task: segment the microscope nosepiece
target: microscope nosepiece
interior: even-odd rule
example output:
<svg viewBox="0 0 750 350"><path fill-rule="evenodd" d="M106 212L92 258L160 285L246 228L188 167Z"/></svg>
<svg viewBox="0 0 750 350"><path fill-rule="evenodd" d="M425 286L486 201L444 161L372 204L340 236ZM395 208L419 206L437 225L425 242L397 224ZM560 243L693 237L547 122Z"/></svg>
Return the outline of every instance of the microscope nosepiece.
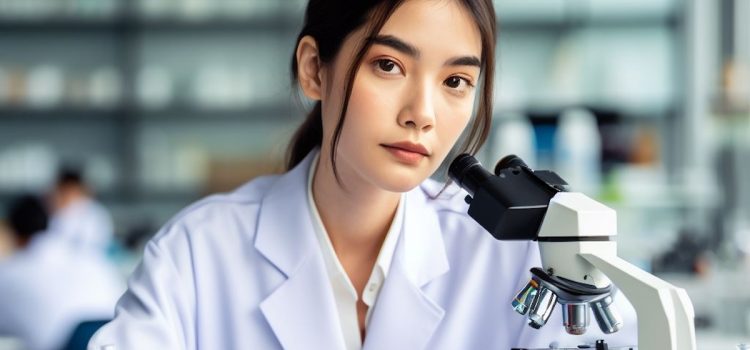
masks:
<svg viewBox="0 0 750 350"><path fill-rule="evenodd" d="M557 301L557 295L548 289L543 287L539 289L538 295L534 299L529 310L528 318L530 319L529 325L534 328L538 329L545 325L550 316L551 316Z"/></svg>
<svg viewBox="0 0 750 350"><path fill-rule="evenodd" d="M563 324L567 333L574 335L581 335L585 333L589 323L589 307L587 303L571 303L567 304L563 304Z"/></svg>
<svg viewBox="0 0 750 350"><path fill-rule="evenodd" d="M610 334L618 331L622 328L623 324L622 318L614 307L612 307L613 300L611 295L596 302L592 303L593 312L596 320L601 330L606 334Z"/></svg>

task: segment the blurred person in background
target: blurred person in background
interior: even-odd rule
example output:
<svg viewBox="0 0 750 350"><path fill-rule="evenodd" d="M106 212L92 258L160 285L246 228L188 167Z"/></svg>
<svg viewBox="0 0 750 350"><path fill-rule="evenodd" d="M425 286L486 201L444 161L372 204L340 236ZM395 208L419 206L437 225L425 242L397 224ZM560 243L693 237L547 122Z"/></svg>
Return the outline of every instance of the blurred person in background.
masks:
<svg viewBox="0 0 750 350"><path fill-rule="evenodd" d="M74 249L91 251L105 254L112 243L113 235L113 225L111 217L107 209L97 202L93 197L81 173L73 168L65 168L60 171L55 185L50 196L52 212L52 217L50 222L51 232L62 239Z"/></svg>
<svg viewBox="0 0 750 350"><path fill-rule="evenodd" d="M0 337L10 337L20 339L24 349L39 350L60 349L66 344L74 329L83 321L109 319L113 316L115 303L125 288L119 275L104 259L103 255L74 250L54 233L48 231L48 213L43 202L35 196L25 195L12 201L6 215L9 231L15 242L15 253L0 262Z"/></svg>
<svg viewBox="0 0 750 350"><path fill-rule="evenodd" d="M4 258L12 253L13 248L15 245L7 227L7 223L0 219L0 260L1 262Z"/></svg>

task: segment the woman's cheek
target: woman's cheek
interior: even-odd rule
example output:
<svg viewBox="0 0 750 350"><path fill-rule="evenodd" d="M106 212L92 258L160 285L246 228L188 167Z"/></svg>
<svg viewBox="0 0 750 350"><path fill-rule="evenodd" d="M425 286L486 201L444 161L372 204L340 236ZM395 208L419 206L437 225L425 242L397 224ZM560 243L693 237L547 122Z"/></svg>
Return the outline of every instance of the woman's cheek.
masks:
<svg viewBox="0 0 750 350"><path fill-rule="evenodd" d="M361 84L356 85L352 93L350 104L350 111L356 113L357 118L364 119L359 121L363 124L367 125L371 132L389 124L396 121L398 115L399 101L398 97L399 93L397 88L375 81L364 80Z"/></svg>

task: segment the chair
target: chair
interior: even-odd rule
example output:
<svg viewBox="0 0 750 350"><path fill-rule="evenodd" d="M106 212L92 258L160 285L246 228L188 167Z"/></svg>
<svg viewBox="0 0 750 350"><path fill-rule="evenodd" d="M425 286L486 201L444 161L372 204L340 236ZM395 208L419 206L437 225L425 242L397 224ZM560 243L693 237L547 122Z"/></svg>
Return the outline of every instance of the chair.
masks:
<svg viewBox="0 0 750 350"><path fill-rule="evenodd" d="M84 321L77 325L67 343L61 350L86 350L89 341L97 330L110 321L111 320L93 320L91 321Z"/></svg>

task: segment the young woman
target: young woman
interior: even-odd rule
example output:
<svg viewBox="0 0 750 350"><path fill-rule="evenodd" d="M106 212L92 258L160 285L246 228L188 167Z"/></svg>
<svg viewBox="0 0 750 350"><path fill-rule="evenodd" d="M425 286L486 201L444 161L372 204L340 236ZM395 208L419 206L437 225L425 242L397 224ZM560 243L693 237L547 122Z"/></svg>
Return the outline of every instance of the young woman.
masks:
<svg viewBox="0 0 750 350"><path fill-rule="evenodd" d="M388 1L310 0L293 59L293 77L306 97L317 102L291 143L287 174L256 179L230 194L212 196L186 209L164 227L147 246L142 264L130 280L129 290L119 302L116 318L96 334L89 348L146 349L508 349L512 347L546 347L555 340L579 345L584 339L565 339L558 312L542 330L534 330L510 308L510 301L529 279L529 267L540 265L537 246L526 242L497 242L467 215L462 193L452 186L437 197L443 186L427 179L445 159L467 126L466 137L457 149L475 153L486 137L490 121L496 21L491 0L420 0Z"/></svg>

